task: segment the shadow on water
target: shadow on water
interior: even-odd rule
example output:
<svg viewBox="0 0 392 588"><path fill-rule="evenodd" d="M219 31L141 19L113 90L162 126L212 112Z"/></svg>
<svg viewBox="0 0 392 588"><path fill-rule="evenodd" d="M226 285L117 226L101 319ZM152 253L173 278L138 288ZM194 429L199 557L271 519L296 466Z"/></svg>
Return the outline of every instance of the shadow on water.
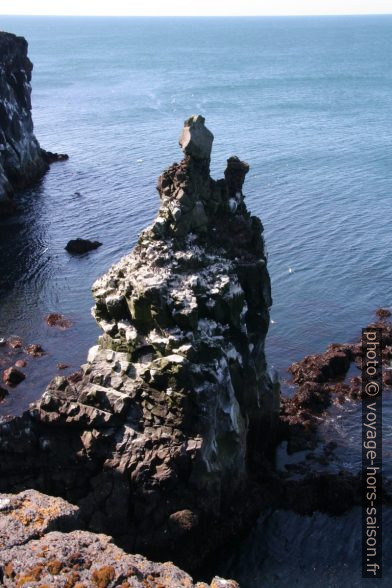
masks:
<svg viewBox="0 0 392 588"><path fill-rule="evenodd" d="M224 577L236 579L245 588L258 588L268 586L279 588L295 586L303 588L331 588L373 586L391 586L392 568L391 562L392 544L389 528L392 523L392 507L383 507L383 560L384 566L382 579L361 579L361 509L356 507L342 516L334 517L318 512L310 516L302 516L289 511L278 510L262 513L252 532L241 544L230 550L218 564L214 571Z"/></svg>
<svg viewBox="0 0 392 588"><path fill-rule="evenodd" d="M20 337L25 345L38 342L31 340L31 334L36 332L43 318L40 311L43 293L47 290L46 284L51 275L51 256L47 253L48 243L48 228L43 220L44 192L45 179L41 179L34 187L16 195L17 211L15 215L0 220L0 337L5 338L15 336ZM9 394L0 406L0 415L19 412L27 407L28 402L33 400L42 393L45 384L53 373L54 363L50 355L34 359L25 353L23 349L11 351L7 346L0 348L0 358L2 367L7 368L20 358L28 363L23 370L27 377L16 389L9 388Z"/></svg>
<svg viewBox="0 0 392 588"><path fill-rule="evenodd" d="M72 282L72 273L77 273L78 265L56 243L56 235L61 234L61 214L54 220L48 208L48 199L51 195L46 176L32 188L17 195L16 200L18 209L16 214L0 221L0 338L19 337L23 342L23 349L10 350L8 346L0 346L0 363L2 368L7 368L20 358L27 363L22 369L27 378L15 388L9 389L9 394L0 405L0 416L19 413L26 409L29 403L37 399L43 392L50 379L59 373L66 374L75 371L84 360L87 348L93 341L97 330L88 310L91 305L90 285L81 276L84 292L84 306L72 299L65 284ZM69 330L51 328L46 324L45 315L55 311L69 315L73 324ZM25 352L25 347L33 343L40 343L46 352L43 356L34 358ZM56 365L60 362L69 366L60 372ZM73 268L72 272L65 270L69 264Z"/></svg>
<svg viewBox="0 0 392 588"><path fill-rule="evenodd" d="M36 274L39 261L43 259L42 252L45 247L45 226L40 222L44 179L34 186L35 187L18 194L15 198L18 208L17 213L10 217L0 220L0 262L2 270L0 276L0 292L1 300L22 282L30 282Z"/></svg>

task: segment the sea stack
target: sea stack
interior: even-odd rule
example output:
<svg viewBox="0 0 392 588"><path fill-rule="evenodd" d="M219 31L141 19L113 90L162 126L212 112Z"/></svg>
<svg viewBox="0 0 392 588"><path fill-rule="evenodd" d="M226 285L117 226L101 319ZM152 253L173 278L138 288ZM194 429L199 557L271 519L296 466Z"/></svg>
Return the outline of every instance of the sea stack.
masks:
<svg viewBox="0 0 392 588"><path fill-rule="evenodd" d="M66 156L45 152L40 146L34 134L31 110L31 76L33 66L27 55L28 44L24 38L10 33L0 32L0 217L14 212L15 206L12 197L15 191L29 186L42 176L47 170L50 162L66 158Z"/></svg>
<svg viewBox="0 0 392 588"><path fill-rule="evenodd" d="M229 157L224 179L216 181L209 176L210 156L213 137L200 115L187 120L180 140L185 158L167 169L157 181L161 207L152 225L143 231L134 250L94 284L93 293L96 303L92 312L103 332L77 378L56 377L36 404L20 418L0 426L0 489L5 492L32 488L67 499L78 506L86 530L109 533L125 549L162 560L167 558L192 570L241 527L250 506L251 468L262 463L274 442L280 397L268 374L264 352L271 302L270 284L260 220L247 211L242 188L249 166L236 157Z"/></svg>

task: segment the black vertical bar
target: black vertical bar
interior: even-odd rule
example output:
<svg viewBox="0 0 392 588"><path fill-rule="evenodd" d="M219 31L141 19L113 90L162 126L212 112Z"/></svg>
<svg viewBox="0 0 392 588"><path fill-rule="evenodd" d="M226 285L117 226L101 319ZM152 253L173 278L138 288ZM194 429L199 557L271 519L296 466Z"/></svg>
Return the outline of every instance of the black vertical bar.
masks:
<svg viewBox="0 0 392 588"><path fill-rule="evenodd" d="M382 330L378 328L367 328L362 330L362 578L382 578Z"/></svg>

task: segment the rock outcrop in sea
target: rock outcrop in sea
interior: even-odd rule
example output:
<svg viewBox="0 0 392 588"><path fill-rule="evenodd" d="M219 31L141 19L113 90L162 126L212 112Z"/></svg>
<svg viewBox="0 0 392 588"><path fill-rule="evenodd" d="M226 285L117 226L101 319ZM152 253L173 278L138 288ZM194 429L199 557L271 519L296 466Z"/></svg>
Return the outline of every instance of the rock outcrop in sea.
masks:
<svg viewBox="0 0 392 588"><path fill-rule="evenodd" d="M31 112L31 84L32 64L27 55L27 42L23 37L19 37L10 33L0 32L0 216L12 213L15 209L15 205L12 199L12 195L16 190L27 187L33 183L47 171L51 162L67 158L67 156L50 153L42 150L34 134Z"/></svg>
<svg viewBox="0 0 392 588"><path fill-rule="evenodd" d="M258 507L252 498L251 468L261 469L274 442L279 408L279 391L268 375L264 351L271 297L261 222L247 211L242 187L250 166L236 157L229 157L223 179L216 181L209 176L210 157L213 138L200 115L187 119L180 141L185 158L167 169L157 180L161 203L157 218L141 235L135 248L93 285L94 315L103 332L77 377L55 377L41 398L22 416L0 426L0 490L8 492L33 488L78 504L84 529L112 535L122 548L161 560L169 558L191 570L241 528Z"/></svg>

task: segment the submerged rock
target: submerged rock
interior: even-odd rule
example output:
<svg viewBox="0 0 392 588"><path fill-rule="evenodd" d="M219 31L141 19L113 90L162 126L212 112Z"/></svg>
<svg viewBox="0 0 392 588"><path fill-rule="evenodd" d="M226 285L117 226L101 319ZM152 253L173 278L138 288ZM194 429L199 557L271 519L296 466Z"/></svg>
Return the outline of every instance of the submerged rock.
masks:
<svg viewBox="0 0 392 588"><path fill-rule="evenodd" d="M69 366L69 365L62 362L58 362L57 365L57 369L59 370L63 370L68 368Z"/></svg>
<svg viewBox="0 0 392 588"><path fill-rule="evenodd" d="M62 329L66 329L71 327L72 326L72 322L61 314L59 313L51 313L45 316L45 320L48 325L48 326L61 328Z"/></svg>
<svg viewBox="0 0 392 588"><path fill-rule="evenodd" d="M21 359L15 361L15 367L17 368L21 368L26 367L27 363L25 360Z"/></svg>
<svg viewBox="0 0 392 588"><path fill-rule="evenodd" d="M380 319L385 319L390 318L392 313L391 312L389 309L381 308L381 307L376 310L376 316Z"/></svg>
<svg viewBox="0 0 392 588"><path fill-rule="evenodd" d="M7 342L9 347L13 349L21 349L23 346L23 340L18 337L10 337Z"/></svg>
<svg viewBox="0 0 392 588"><path fill-rule="evenodd" d="M82 254L96 249L103 244L98 241L92 241L84 239L78 238L77 239L71 240L67 244L65 248L69 253Z"/></svg>
<svg viewBox="0 0 392 588"><path fill-rule="evenodd" d="M65 161L69 159L69 157L67 154L63 154L55 153L48 151L44 151L44 157L48 164L49 164L60 161Z"/></svg>
<svg viewBox="0 0 392 588"><path fill-rule="evenodd" d="M31 83L32 64L27 55L27 43L24 38L5 32L0 32L0 216L14 213L15 206L12 196L15 190L29 186L44 174L54 159L53 154L47 153L41 148L34 134L31 113ZM56 160L67 157L56 155Z"/></svg>
<svg viewBox="0 0 392 588"><path fill-rule="evenodd" d="M0 488L32 487L58 494L78 504L88 529L111 534L128 550L139 551L155 558L167 558L192 568L245 525L258 507L250 481L252 468L259 469L274 442L279 406L279 391L268 375L264 352L271 301L270 284L260 220L247 212L242 187L249 165L230 157L224 179L215 181L209 176L209 134L201 116L186 121L185 158L165 171L157 181L161 204L156 220L141 235L135 249L92 286L96 303L93 313L103 332L76 378L57 376L37 403L24 416L0 428Z"/></svg>
<svg viewBox="0 0 392 588"><path fill-rule="evenodd" d="M40 344L30 344L30 345L26 347L26 353L33 356L34 357L39 357L45 354L44 350Z"/></svg>

